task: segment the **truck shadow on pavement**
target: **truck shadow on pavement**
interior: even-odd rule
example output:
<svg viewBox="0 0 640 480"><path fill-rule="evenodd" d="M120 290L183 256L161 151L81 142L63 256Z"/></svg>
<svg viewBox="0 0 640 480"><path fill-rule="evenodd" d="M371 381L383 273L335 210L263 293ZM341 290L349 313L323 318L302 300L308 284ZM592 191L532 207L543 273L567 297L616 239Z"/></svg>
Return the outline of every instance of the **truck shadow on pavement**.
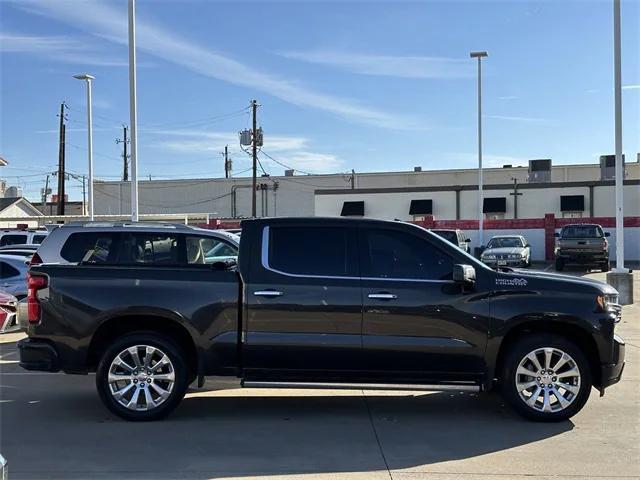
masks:
<svg viewBox="0 0 640 480"><path fill-rule="evenodd" d="M2 377L1 429L2 453L9 460L13 478L183 478L198 479L228 477L323 473L378 472L388 469L407 469L479 456L511 449L560 435L573 429L572 421L550 424L528 422L513 413L497 394L427 393L394 393L350 391L333 392L294 390L213 390L191 392L174 413L164 421L145 423L129 423L109 414L99 401L92 376L20 375ZM40 453L36 458L23 446L27 444Z"/></svg>

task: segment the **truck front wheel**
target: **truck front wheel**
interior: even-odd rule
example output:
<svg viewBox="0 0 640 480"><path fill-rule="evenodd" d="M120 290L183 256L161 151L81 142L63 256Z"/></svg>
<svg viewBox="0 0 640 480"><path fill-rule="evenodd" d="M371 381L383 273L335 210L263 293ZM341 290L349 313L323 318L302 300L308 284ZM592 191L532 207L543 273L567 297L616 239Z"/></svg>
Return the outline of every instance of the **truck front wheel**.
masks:
<svg viewBox="0 0 640 480"><path fill-rule="evenodd" d="M582 409L588 399L592 385L591 374L588 361L580 349L572 342L561 336L553 334L531 334L517 340L509 349L506 355L502 376L502 388L504 397L518 413L532 420L550 422L566 420Z"/></svg>
<svg viewBox="0 0 640 480"><path fill-rule="evenodd" d="M169 338L152 332L136 332L119 337L106 349L99 363L96 375L96 386L101 399L107 408L115 414L127 420L138 421L156 420L164 417L177 407L184 396L188 383L189 374L184 354L179 346Z"/></svg>

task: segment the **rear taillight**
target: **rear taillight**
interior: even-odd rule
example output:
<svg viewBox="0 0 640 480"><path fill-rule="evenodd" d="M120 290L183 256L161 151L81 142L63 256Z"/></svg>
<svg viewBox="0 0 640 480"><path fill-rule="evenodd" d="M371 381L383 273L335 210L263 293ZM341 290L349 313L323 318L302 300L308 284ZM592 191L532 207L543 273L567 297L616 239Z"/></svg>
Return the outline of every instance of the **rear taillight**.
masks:
<svg viewBox="0 0 640 480"><path fill-rule="evenodd" d="M37 254L39 253L34 253L34 254L30 260L29 263L30 266L34 265L38 265L43 263L41 257Z"/></svg>
<svg viewBox="0 0 640 480"><path fill-rule="evenodd" d="M39 323L41 314L41 307L37 298L37 291L46 288L48 284L47 277L38 275L28 274L27 277L27 314L28 322L35 324Z"/></svg>
<svg viewBox="0 0 640 480"><path fill-rule="evenodd" d="M609 244L608 245L608 240L606 239L604 239L604 248L607 249Z"/></svg>
<svg viewBox="0 0 640 480"><path fill-rule="evenodd" d="M2 331L4 326L4 324L7 319L9 314L4 310L1 307L0 310L0 331Z"/></svg>

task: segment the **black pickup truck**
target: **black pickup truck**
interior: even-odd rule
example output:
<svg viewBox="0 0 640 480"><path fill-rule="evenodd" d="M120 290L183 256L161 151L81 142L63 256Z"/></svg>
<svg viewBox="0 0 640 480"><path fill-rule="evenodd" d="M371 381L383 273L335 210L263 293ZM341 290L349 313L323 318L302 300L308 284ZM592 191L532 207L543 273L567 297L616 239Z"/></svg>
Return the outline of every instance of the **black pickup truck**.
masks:
<svg viewBox="0 0 640 480"><path fill-rule="evenodd" d="M19 342L20 364L24 369L84 373L95 371L98 394L112 412L131 421L162 418L177 406L192 381L202 384L206 375L239 376L244 387L487 391L498 388L518 412L533 420L556 421L571 417L585 405L593 385L603 393L605 388L619 381L624 365L624 342L613 332L621 314L615 289L600 282L556 274L506 269L496 272L429 231L415 225L365 219L281 218L244 220L237 267L232 260L213 265L184 263L178 250L175 262L130 264L106 254L100 262L32 265L29 276L27 338ZM171 246L179 249L186 233L176 229ZM104 244L117 249L118 235Z"/></svg>

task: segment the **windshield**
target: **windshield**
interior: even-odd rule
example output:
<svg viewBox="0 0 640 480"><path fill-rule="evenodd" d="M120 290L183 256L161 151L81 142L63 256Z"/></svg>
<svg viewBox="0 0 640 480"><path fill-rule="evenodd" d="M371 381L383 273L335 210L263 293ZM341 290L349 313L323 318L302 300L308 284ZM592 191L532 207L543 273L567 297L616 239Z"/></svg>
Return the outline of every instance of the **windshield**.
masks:
<svg viewBox="0 0 640 480"><path fill-rule="evenodd" d="M561 237L568 238L599 238L603 237L603 232L600 226L596 225L592 225L590 226L567 226L562 229L561 233Z"/></svg>
<svg viewBox="0 0 640 480"><path fill-rule="evenodd" d="M495 248L505 248L524 247L524 244L521 238L517 237L495 237L490 240L487 246L488 249Z"/></svg>
<svg viewBox="0 0 640 480"><path fill-rule="evenodd" d="M433 230L432 232L448 241L457 245L458 243L457 235L455 231L437 230Z"/></svg>

